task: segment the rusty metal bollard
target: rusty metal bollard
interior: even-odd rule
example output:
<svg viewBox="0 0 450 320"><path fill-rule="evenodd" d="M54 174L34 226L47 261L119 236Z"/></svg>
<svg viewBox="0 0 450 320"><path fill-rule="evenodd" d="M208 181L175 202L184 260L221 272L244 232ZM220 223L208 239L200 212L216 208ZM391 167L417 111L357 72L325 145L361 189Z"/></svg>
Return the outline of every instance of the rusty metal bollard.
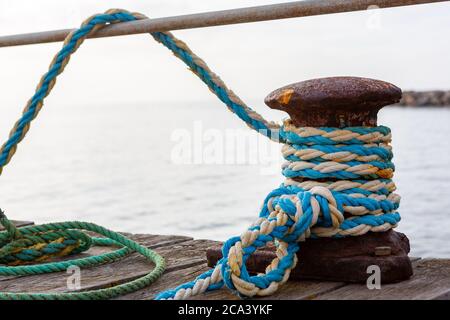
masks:
<svg viewBox="0 0 450 320"><path fill-rule="evenodd" d="M398 102L402 94L401 89L387 82L365 78L351 77L331 77L305 81L285 86L274 91L266 97L265 102L270 108L281 110L288 113L293 123L298 127L324 127L377 126L377 113L384 106ZM376 265L380 267L382 283L390 283L407 279L413 274L411 262L408 256L410 248L408 239L404 234L391 230L383 233L369 233L362 236L338 239L330 238L308 239L302 243L297 266L291 271L291 279L305 279L352 282L366 282L368 277L367 268L372 265ZM257 250L247 262L247 269L252 272L262 272L275 256L273 247ZM207 252L208 266L213 267L222 256L220 247L212 247ZM302 182L303 178L293 178Z"/></svg>

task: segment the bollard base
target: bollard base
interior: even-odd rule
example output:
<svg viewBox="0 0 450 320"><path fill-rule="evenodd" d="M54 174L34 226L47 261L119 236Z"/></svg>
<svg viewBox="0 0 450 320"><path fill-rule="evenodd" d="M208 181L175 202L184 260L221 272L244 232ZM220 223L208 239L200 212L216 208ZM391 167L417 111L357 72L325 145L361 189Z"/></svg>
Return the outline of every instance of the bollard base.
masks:
<svg viewBox="0 0 450 320"><path fill-rule="evenodd" d="M392 283L402 281L411 277L413 273L411 261L408 256L410 249L408 238L402 233L391 230L381 233L370 233L356 237L350 237L338 239L332 238L308 239L300 245L300 250L297 255L298 263L291 273L290 280L314 280L364 283L373 272L368 266L374 265L380 267L381 277L381 283ZM264 272L266 267L275 257L275 249L272 245L258 250L247 260L247 268L252 273ZM209 267L213 267L222 256L221 247L217 246L207 249L207 262Z"/></svg>

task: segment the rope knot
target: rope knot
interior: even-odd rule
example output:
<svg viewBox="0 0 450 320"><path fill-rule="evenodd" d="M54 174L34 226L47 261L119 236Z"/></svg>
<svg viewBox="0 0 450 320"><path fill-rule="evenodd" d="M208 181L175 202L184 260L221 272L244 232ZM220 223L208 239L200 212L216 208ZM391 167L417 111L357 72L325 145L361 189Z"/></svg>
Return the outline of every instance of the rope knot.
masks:
<svg viewBox="0 0 450 320"><path fill-rule="evenodd" d="M49 261L57 257L61 257L81 252L87 250L91 246L92 242L91 238L84 233L79 231L72 230L72 231L63 233L59 232L47 232L42 234L26 235L19 239L14 240L5 245L0 248L0 263L11 266L33 264L38 262Z"/></svg>
<svg viewBox="0 0 450 320"><path fill-rule="evenodd" d="M297 259L295 253L298 249L298 242L310 236L312 231L316 226L321 229L326 229L330 232L335 232L344 220L344 215L339 209L338 202L331 191L327 188L322 186L316 186L308 190L300 191L294 194L284 194L274 197L268 201L273 209L267 216L259 218L256 223L239 237L230 239L225 245L222 276L225 283L228 287L247 296L272 294L283 283L288 279L291 269L296 266ZM266 246L269 241L276 244L276 257L266 269L264 274L251 276L246 267L246 261L257 249Z"/></svg>
<svg viewBox="0 0 450 320"><path fill-rule="evenodd" d="M92 238L83 232L76 230L61 230L45 229L28 232L23 233L9 221L3 211L0 210L0 222L6 230L0 234L4 235L0 240L0 264L13 266L30 264L43 261L48 261L55 258L82 252L88 250L92 244Z"/></svg>

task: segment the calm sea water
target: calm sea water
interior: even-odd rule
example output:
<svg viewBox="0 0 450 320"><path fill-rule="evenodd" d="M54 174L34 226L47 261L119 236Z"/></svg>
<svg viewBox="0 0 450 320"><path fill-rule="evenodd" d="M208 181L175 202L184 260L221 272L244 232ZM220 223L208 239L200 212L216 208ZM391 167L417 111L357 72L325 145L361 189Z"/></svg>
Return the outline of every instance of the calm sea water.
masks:
<svg viewBox="0 0 450 320"><path fill-rule="evenodd" d="M147 103L122 105L46 106L0 179L1 206L10 218L32 220L40 223L49 221L78 220L90 221L118 230L141 233L180 234L222 240L241 233L257 216L259 207L266 194L281 183L282 178L279 172L279 147L267 141L259 142L258 149L244 148L246 155L242 156L237 145L233 145L233 134L244 137L236 140L250 144L256 136L221 105L213 102L183 105L176 103ZM395 181L402 199L400 211L402 219L398 230L407 234L411 241L413 256L450 257L450 109L423 109L389 108L380 112L379 123L390 126L393 130L396 171ZM5 138L18 114L17 108L3 108L0 123L0 136ZM267 114L273 119L282 119L282 113ZM187 145L193 154L183 154Z"/></svg>

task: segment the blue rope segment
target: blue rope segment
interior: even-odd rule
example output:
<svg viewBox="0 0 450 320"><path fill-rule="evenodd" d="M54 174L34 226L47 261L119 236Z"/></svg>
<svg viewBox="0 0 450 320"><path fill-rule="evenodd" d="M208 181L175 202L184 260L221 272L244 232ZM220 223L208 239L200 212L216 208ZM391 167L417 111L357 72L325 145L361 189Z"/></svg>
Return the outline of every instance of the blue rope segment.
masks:
<svg viewBox="0 0 450 320"><path fill-rule="evenodd" d="M21 117L16 123L8 139L0 150L0 173L5 165L9 162L16 150L18 143L20 143L28 131L31 121L35 118L42 107L44 99L51 91L55 83L57 76L63 71L69 60L71 55L75 52L84 40L86 36L107 24L121 22L133 21L139 19L147 18L140 14L125 11L111 10L112 13L98 14L85 21L79 29L73 31L66 39L63 47L56 55L49 69L42 78L35 93L28 102ZM155 40L161 43L170 50L190 68L227 107L249 126L255 130L275 141L279 141L280 137L278 132L279 126L268 122L253 110L249 108L236 96L229 90L220 78L211 71L203 60L198 57L181 41L175 38L171 33L153 32L151 34Z"/></svg>

